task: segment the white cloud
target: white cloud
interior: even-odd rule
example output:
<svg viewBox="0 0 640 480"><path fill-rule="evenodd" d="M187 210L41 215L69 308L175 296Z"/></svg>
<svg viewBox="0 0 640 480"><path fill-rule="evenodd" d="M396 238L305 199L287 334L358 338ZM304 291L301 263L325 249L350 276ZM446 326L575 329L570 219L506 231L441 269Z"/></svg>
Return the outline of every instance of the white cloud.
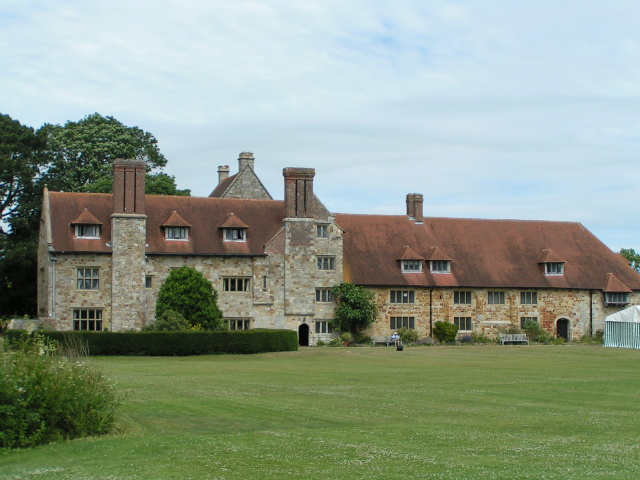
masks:
<svg viewBox="0 0 640 480"><path fill-rule="evenodd" d="M640 249L638 190L640 127L640 5L630 1L515 2L500 0L481 2L400 0L392 3L384 1L172 0L56 1L4 1L0 7L0 101L2 111L30 126L76 120L97 111L154 133L180 186L205 196L215 187L217 165L234 163L240 150L254 151L258 173L274 196L282 198L282 167L309 166L317 168L316 190L330 209L344 212L403 213L405 193L423 192L428 215L565 220L580 221L614 249L624 246Z"/></svg>

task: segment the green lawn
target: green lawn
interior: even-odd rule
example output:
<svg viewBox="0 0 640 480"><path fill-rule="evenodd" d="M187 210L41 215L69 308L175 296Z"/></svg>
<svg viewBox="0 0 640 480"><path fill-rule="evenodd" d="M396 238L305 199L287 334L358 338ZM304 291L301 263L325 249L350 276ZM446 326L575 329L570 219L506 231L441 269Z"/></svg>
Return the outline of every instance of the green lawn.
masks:
<svg viewBox="0 0 640 480"><path fill-rule="evenodd" d="M640 351L592 346L472 346L463 347L418 347L399 352L392 348L308 348L295 352L246 356L210 356L179 358L92 358L117 385L125 398L122 413L127 426L124 434L68 442L0 455L0 479L181 479L407 479L636 479L640 477Z"/></svg>

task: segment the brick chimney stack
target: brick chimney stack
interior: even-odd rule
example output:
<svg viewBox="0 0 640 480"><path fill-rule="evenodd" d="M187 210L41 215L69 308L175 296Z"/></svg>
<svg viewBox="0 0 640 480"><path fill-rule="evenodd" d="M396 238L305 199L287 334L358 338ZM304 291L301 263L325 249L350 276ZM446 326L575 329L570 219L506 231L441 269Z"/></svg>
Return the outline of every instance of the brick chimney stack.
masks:
<svg viewBox="0 0 640 480"><path fill-rule="evenodd" d="M285 216L288 218L304 218L313 216L313 179L315 175L315 169L311 168L290 168L283 169L283 175L285 179Z"/></svg>
<svg viewBox="0 0 640 480"><path fill-rule="evenodd" d="M117 159L114 162L113 187L113 212L117 214L145 214L145 184L146 166L145 161Z"/></svg>
<svg viewBox="0 0 640 480"><path fill-rule="evenodd" d="M409 218L413 220L417 223L423 223L423 194L412 193L414 194L407 194L406 198L407 210L407 214Z"/></svg>
<svg viewBox="0 0 640 480"><path fill-rule="evenodd" d="M254 170L254 163L255 159L252 152L241 152L238 159L239 167L239 172L242 172L245 167L248 166L253 170Z"/></svg>
<svg viewBox="0 0 640 480"><path fill-rule="evenodd" d="M228 165L223 165L225 166L219 166L218 169L218 183L220 183L224 180L229 177L229 175L230 169Z"/></svg>

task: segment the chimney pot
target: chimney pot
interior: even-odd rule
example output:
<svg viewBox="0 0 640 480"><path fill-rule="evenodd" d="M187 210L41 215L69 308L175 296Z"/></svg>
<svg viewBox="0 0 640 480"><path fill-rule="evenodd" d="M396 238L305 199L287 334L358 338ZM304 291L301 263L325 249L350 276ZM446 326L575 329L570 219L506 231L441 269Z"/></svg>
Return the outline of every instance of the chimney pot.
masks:
<svg viewBox="0 0 640 480"><path fill-rule="evenodd" d="M224 180L229 177L229 175L230 169L228 165L223 165L225 166L219 166L218 169L218 178L220 184L223 180Z"/></svg>

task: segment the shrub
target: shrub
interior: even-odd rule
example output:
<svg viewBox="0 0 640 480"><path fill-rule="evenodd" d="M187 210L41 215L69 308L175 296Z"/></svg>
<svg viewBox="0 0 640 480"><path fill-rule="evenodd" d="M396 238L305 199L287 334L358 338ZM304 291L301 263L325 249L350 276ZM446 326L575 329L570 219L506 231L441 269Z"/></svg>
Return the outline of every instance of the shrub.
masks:
<svg viewBox="0 0 640 480"><path fill-rule="evenodd" d="M374 299L374 293L363 288L347 282L333 287L332 291L337 303L335 310L336 319L333 319L333 327L340 331L356 331L369 325L375 321L377 314L377 308Z"/></svg>
<svg viewBox="0 0 640 480"><path fill-rule="evenodd" d="M178 331L191 330L193 327L187 319L182 315L174 310L168 309L161 313L160 317L156 317L155 321L148 325L142 328L142 331Z"/></svg>
<svg viewBox="0 0 640 480"><path fill-rule="evenodd" d="M338 337L333 339L329 342L328 346L332 347L336 347L343 346L344 342L341 338Z"/></svg>
<svg viewBox="0 0 640 480"><path fill-rule="evenodd" d="M100 371L88 366L77 357L66 358L59 355L54 342L46 342L44 337L38 335L31 337L26 337L18 343L5 342L0 347L0 447L5 449L31 447L55 441L108 433L114 431L114 417L120 402L115 393Z"/></svg>
<svg viewBox="0 0 640 480"><path fill-rule="evenodd" d="M359 332L355 332L353 335L353 342L360 345L369 345L373 342L372 341L371 337L364 335L363 334Z"/></svg>
<svg viewBox="0 0 640 480"><path fill-rule="evenodd" d="M468 335L464 335L459 338L459 342L462 344L470 344L472 341L472 336L467 334Z"/></svg>
<svg viewBox="0 0 640 480"><path fill-rule="evenodd" d="M425 338L417 340L415 343L415 345L426 346L433 346L435 345L435 341L433 338L429 337L425 337Z"/></svg>
<svg viewBox="0 0 640 480"><path fill-rule="evenodd" d="M525 322L524 327L525 332L530 341L537 343L549 344L551 338L550 334L539 325L538 322L529 319Z"/></svg>
<svg viewBox="0 0 640 480"><path fill-rule="evenodd" d="M190 266L184 266L178 269L172 270L170 274L159 290L155 314L156 318L161 318L165 311L172 310L180 314L189 321L192 326L200 326L206 330L223 330L222 313L217 304L217 293L210 282L199 272Z"/></svg>
<svg viewBox="0 0 640 480"><path fill-rule="evenodd" d="M433 336L439 341L443 343L454 343L455 341L458 330L458 326L453 323L444 321L438 321L434 323Z"/></svg>
<svg viewBox="0 0 640 480"><path fill-rule="evenodd" d="M488 337L483 333L479 334L472 334L471 337L471 341L476 344L487 344L496 343L497 339L493 339Z"/></svg>
<svg viewBox="0 0 640 480"><path fill-rule="evenodd" d="M402 328L402 329L397 330L397 332L403 344L407 344L414 343L418 340L418 333L414 330L406 328Z"/></svg>

